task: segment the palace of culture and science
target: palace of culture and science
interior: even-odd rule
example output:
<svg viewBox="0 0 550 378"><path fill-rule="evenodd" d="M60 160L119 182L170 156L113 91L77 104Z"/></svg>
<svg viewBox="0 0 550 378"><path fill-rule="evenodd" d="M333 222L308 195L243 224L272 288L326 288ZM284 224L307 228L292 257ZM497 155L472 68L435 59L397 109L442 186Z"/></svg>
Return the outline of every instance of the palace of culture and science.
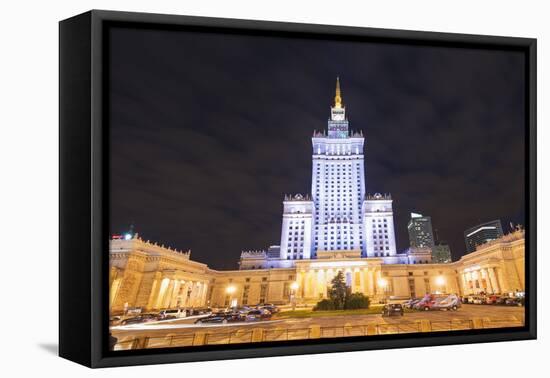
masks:
<svg viewBox="0 0 550 378"><path fill-rule="evenodd" d="M475 251L463 256L457 262L433 263L430 248L415 246L397 254L391 195L387 194L368 194L365 177L365 139L362 133L350 130L339 82L337 79L335 96L326 132L314 132L312 139L312 177L311 194L284 196L280 244L261 251L246 251L241 253L238 270L214 270L204 263L191 260L191 251L180 251L141 239L136 233L110 240L109 261L110 308L112 313L120 313L129 307L152 311L170 308L240 305L259 303L288 304L291 298L303 304L313 304L326 297L334 275L342 272L351 291L365 294L374 300L392 296L403 298L417 297L429 293L457 293L461 295L480 293L507 293L525 290L525 251L524 232L519 230L477 247Z"/></svg>
<svg viewBox="0 0 550 378"><path fill-rule="evenodd" d="M363 258L374 257L381 257L385 263L427 263L431 261L431 251L416 249L400 254L396 252L395 234L391 196L387 194L366 194L365 169L365 139L362 132L351 132L346 114L346 109L343 103L339 79L337 78L335 95L326 132L314 132L312 139L312 177L311 196L298 194L285 197L283 203L283 214L280 246L272 246L266 251L246 251L241 254L240 269L251 269L267 267L286 267L293 266L295 260L323 258L334 254L357 255Z"/></svg>

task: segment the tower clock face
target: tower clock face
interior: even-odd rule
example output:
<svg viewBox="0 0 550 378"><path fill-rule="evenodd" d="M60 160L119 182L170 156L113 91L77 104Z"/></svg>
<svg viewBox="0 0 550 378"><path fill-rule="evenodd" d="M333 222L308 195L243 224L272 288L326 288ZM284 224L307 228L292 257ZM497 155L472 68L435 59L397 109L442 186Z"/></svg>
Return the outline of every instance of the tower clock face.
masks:
<svg viewBox="0 0 550 378"><path fill-rule="evenodd" d="M337 121L341 121L345 120L345 113L344 109L332 109L332 120Z"/></svg>

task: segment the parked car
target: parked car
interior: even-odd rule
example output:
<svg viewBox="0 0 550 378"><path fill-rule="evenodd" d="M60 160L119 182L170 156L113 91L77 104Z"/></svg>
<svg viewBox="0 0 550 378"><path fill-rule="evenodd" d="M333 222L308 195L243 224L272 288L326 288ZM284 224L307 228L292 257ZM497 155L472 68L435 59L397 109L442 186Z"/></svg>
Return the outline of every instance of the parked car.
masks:
<svg viewBox="0 0 550 378"><path fill-rule="evenodd" d="M449 310L454 311L458 310L461 306L461 302L459 297L455 294L451 294L445 297L440 297L436 298L432 304L430 309L435 310Z"/></svg>
<svg viewBox="0 0 550 378"><path fill-rule="evenodd" d="M382 316L403 316L404 314L404 310L402 305L400 304L385 304L382 311Z"/></svg>
<svg viewBox="0 0 550 378"><path fill-rule="evenodd" d="M251 311L253 310L253 309L247 306L241 306L243 307L234 308L236 309L231 309L231 312L237 312L243 315L245 315Z"/></svg>
<svg viewBox="0 0 550 378"><path fill-rule="evenodd" d="M507 297L505 301L505 305L512 306L523 306L524 304L524 298L514 297Z"/></svg>
<svg viewBox="0 0 550 378"><path fill-rule="evenodd" d="M220 323L225 324L233 322L237 322L244 321L244 316L239 313L233 313L219 312L196 320L194 324L213 323Z"/></svg>
<svg viewBox="0 0 550 378"><path fill-rule="evenodd" d="M472 295L468 297L468 303L471 304L483 304L484 302L484 298L480 296L474 295Z"/></svg>
<svg viewBox="0 0 550 378"><path fill-rule="evenodd" d="M497 296L496 301L495 299L495 304L498 305L505 305L506 303L506 299L510 298L508 297L510 296L501 295L503 296Z"/></svg>
<svg viewBox="0 0 550 378"><path fill-rule="evenodd" d="M212 314L212 309L208 307L204 307L206 308L191 308L186 310L187 312L186 316L192 316L203 315Z"/></svg>
<svg viewBox="0 0 550 378"><path fill-rule="evenodd" d="M492 294L494 295L490 295L485 298L485 303L488 304L492 305L496 304L499 297L500 296L496 295Z"/></svg>
<svg viewBox="0 0 550 378"><path fill-rule="evenodd" d="M112 316L109 321L109 325L112 326L120 325L122 320L121 316Z"/></svg>
<svg viewBox="0 0 550 378"><path fill-rule="evenodd" d="M272 315L270 311L263 309L260 309L256 310L252 310L247 313L245 317L245 321L250 322L254 321L267 320L271 319Z"/></svg>
<svg viewBox="0 0 550 378"><path fill-rule="evenodd" d="M184 309L168 309L164 310L159 311L159 320L166 320L179 318L183 318L187 316L187 311Z"/></svg>
<svg viewBox="0 0 550 378"><path fill-rule="evenodd" d="M157 321L158 319L158 315L154 314L142 314L135 317L129 318L122 320L120 324L123 325L127 325L144 323L148 322Z"/></svg>
<svg viewBox="0 0 550 378"><path fill-rule="evenodd" d="M422 300L419 298L412 298L406 301L402 304L404 308L411 309L413 309L416 304Z"/></svg>
<svg viewBox="0 0 550 378"><path fill-rule="evenodd" d="M452 310L454 311L461 307L461 301L459 297L454 294L446 295L442 295L436 296L431 294L427 294L424 298L414 305L414 309L426 311L433 310Z"/></svg>
<svg viewBox="0 0 550 378"><path fill-rule="evenodd" d="M257 306L257 309L265 309L269 311L272 314L278 313L280 310L276 305L272 304L263 304Z"/></svg>
<svg viewBox="0 0 550 378"><path fill-rule="evenodd" d="M435 297L431 294L426 294L425 296L413 305L413 308L417 310L428 310L431 308L431 304L435 299Z"/></svg>

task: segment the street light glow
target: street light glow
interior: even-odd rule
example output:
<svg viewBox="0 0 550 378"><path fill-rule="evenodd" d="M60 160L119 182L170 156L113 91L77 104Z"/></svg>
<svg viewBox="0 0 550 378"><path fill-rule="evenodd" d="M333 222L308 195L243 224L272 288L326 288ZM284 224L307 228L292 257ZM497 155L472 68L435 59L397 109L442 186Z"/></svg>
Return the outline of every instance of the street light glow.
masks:
<svg viewBox="0 0 550 378"><path fill-rule="evenodd" d="M293 282L291 285L291 289L293 290L297 290L299 288L299 284L297 282Z"/></svg>
<svg viewBox="0 0 550 378"><path fill-rule="evenodd" d="M436 279L436 284L439 286L441 286L445 285L445 278L442 276L438 276Z"/></svg>
<svg viewBox="0 0 550 378"><path fill-rule="evenodd" d="M382 278L381 277L378 281L378 285L383 288L387 286L387 280L386 280Z"/></svg>
<svg viewBox="0 0 550 378"><path fill-rule="evenodd" d="M226 293L228 294L232 294L236 291L236 287L231 285L226 288Z"/></svg>

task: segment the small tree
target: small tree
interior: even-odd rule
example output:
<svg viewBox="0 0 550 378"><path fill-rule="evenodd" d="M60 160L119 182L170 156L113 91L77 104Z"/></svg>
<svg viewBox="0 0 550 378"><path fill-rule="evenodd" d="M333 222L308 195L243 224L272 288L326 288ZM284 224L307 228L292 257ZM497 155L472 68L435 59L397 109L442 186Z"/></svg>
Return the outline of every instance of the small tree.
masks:
<svg viewBox="0 0 550 378"><path fill-rule="evenodd" d="M348 289L345 283L343 272L339 271L336 276L332 279L331 284L331 288L329 292L330 299L334 302L335 309L343 309L346 301L346 297L348 293Z"/></svg>

